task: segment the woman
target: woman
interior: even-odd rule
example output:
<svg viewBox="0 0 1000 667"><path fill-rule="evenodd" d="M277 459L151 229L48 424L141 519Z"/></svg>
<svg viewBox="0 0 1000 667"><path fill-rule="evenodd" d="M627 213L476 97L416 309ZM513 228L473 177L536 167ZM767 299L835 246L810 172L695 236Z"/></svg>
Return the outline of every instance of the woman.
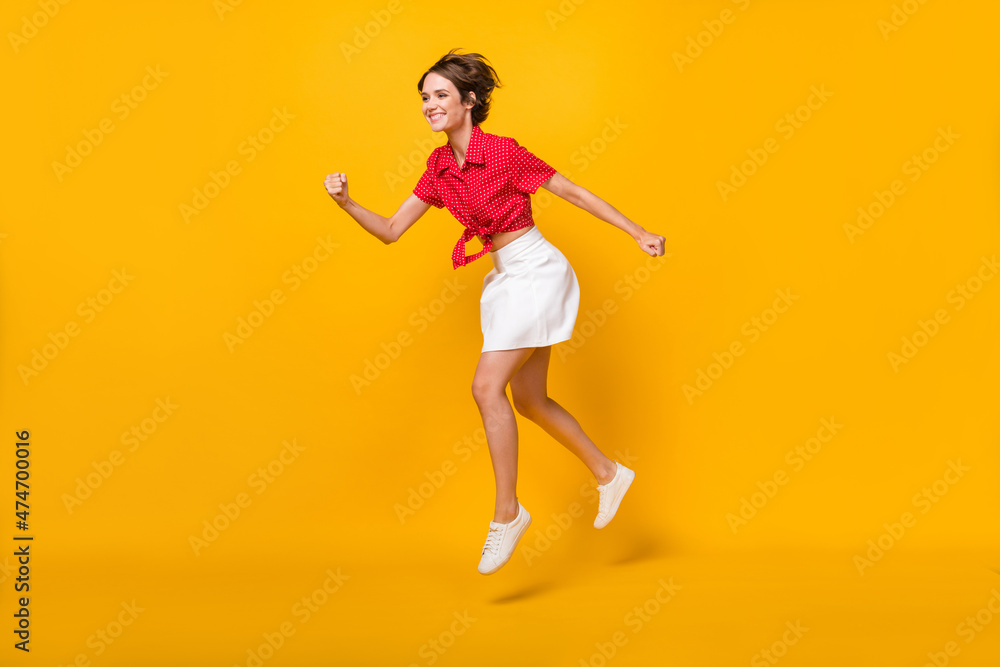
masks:
<svg viewBox="0 0 1000 667"><path fill-rule="evenodd" d="M564 255L543 236L531 218L530 196L541 186L631 235L643 251L652 256L663 256L665 238L641 228L599 197L572 182L510 138L486 133L479 127L490 111L492 90L501 85L495 71L479 53L457 54L454 48L423 74L418 83L423 113L433 131L446 133L449 142L432 150L426 168L413 191L389 219L362 207L349 197L346 173L327 174L324 185L332 198L367 231L387 244L395 241L431 207L446 207L467 228L452 253L453 269L488 255L494 267L484 278L481 299L481 321L484 343L472 383L472 392L483 420L496 481L496 507L478 569L488 575L506 564L532 519L516 496L517 449L516 417L505 392L509 383L515 410L534 422L581 459L597 478L600 501L594 526L601 529L613 518L635 472L604 455L584 432L575 418L547 395L546 378L552 345L571 338L578 312L579 287L575 273ZM482 250L467 257L464 244L476 235L484 242Z"/></svg>

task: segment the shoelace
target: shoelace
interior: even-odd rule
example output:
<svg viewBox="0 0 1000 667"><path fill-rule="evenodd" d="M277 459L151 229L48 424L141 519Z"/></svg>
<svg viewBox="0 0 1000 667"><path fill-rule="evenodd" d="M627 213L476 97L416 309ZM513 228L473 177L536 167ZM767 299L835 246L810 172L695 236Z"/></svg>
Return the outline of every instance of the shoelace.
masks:
<svg viewBox="0 0 1000 667"><path fill-rule="evenodd" d="M503 527L495 527L491 526L488 535L484 548L483 553L489 552L494 555L498 554L503 531Z"/></svg>
<svg viewBox="0 0 1000 667"><path fill-rule="evenodd" d="M599 497L599 503L598 514L601 515L606 512L610 494L605 493L612 480L605 485L598 485Z"/></svg>
<svg viewBox="0 0 1000 667"><path fill-rule="evenodd" d="M606 512L607 508L608 499L610 494L605 493L607 487L598 486L599 496L599 503L598 514L602 515Z"/></svg>

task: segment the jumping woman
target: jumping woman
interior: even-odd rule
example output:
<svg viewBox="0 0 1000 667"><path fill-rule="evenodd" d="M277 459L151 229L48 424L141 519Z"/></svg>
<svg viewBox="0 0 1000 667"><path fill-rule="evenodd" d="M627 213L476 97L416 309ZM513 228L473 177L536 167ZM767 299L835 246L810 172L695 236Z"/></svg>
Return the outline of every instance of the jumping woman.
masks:
<svg viewBox="0 0 1000 667"><path fill-rule="evenodd" d="M532 519L516 495L518 436L514 410L534 422L583 461L598 481L599 507L593 526L603 528L614 516L636 473L604 455L569 412L547 395L546 380L552 344L571 339L581 298L577 276L565 256L544 237L532 220L530 196L542 187L630 235L649 256L663 256L665 237L647 231L593 193L567 179L512 138L484 132L480 127L491 109L491 92L501 84L494 68L479 53L457 54L453 48L422 75L417 85L422 101L422 112L433 131L446 133L449 142L433 150L413 191L389 219L365 208L349 197L346 173L327 174L324 185L332 199L367 231L386 244L394 242L432 206L445 207L466 228L451 254L455 269L488 254L494 267L484 277L480 303L483 347L472 381L472 393L483 420L496 482L495 510L477 570L489 575L506 564ZM478 236L484 247L474 255L465 255L465 243ZM513 410L505 390L510 385Z"/></svg>

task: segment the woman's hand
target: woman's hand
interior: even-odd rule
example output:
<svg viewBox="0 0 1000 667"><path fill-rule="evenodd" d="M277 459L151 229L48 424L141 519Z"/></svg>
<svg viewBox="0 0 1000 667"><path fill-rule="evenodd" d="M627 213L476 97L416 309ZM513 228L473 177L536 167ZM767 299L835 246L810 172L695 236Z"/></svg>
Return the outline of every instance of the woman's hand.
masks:
<svg viewBox="0 0 1000 667"><path fill-rule="evenodd" d="M329 194L339 206L344 207L348 203L349 199L346 173L340 172L334 172L326 176L324 184Z"/></svg>
<svg viewBox="0 0 1000 667"><path fill-rule="evenodd" d="M639 235L637 242L643 251L652 256L660 256L664 255L664 251L665 237L642 229Z"/></svg>

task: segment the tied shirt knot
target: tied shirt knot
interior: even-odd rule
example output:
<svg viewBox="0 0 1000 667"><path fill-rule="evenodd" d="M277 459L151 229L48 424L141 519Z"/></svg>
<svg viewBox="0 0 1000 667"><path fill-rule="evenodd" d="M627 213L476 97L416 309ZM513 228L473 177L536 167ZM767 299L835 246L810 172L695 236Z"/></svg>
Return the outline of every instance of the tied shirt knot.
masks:
<svg viewBox="0 0 1000 667"><path fill-rule="evenodd" d="M453 259L453 268L465 265L483 256L491 250L493 246L492 236L487 231L486 227L467 227L456 244L452 255ZM465 246L467 242L478 236L483 239L483 248L478 252L472 255L465 255Z"/></svg>

